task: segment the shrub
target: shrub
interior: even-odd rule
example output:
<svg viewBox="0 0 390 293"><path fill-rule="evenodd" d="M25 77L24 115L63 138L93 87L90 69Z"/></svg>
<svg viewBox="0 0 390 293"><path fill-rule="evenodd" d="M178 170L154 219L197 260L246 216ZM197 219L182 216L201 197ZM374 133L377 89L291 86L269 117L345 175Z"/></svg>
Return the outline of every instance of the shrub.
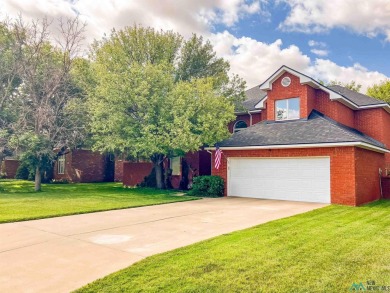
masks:
<svg viewBox="0 0 390 293"><path fill-rule="evenodd" d="M198 177L194 177L193 180L192 189L187 193L190 195L200 196L207 197L219 197L223 196L224 192L224 180L219 176L200 176Z"/></svg>
<svg viewBox="0 0 390 293"><path fill-rule="evenodd" d="M19 166L16 172L15 178L17 179L28 180L33 180L35 175L34 173L34 169L28 164L24 162L22 162Z"/></svg>

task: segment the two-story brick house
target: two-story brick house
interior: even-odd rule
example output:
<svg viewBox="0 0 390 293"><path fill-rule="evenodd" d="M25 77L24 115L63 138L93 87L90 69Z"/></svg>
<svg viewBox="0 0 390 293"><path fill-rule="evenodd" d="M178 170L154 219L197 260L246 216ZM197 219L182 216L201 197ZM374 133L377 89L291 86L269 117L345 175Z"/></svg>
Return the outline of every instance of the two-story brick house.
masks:
<svg viewBox="0 0 390 293"><path fill-rule="evenodd" d="M219 143L222 153L222 163L219 169L212 168L212 174L219 175L225 179L225 195L272 199L289 200L357 205L381 198L380 173L390 162L390 106L386 103L339 86L326 87L313 79L286 66L282 66L261 85L247 91L248 99L244 104L249 113L239 113L236 122L228 126L234 134L230 138Z"/></svg>

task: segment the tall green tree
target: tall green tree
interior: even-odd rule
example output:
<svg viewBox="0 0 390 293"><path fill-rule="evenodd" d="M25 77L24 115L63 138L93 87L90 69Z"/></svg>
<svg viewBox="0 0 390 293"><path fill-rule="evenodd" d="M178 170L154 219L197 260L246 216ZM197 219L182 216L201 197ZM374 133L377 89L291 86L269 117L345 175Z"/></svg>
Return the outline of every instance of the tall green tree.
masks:
<svg viewBox="0 0 390 293"><path fill-rule="evenodd" d="M388 103L390 103L390 80L385 80L377 84L375 84L367 89L367 95L384 101Z"/></svg>
<svg viewBox="0 0 390 293"><path fill-rule="evenodd" d="M93 75L96 79L95 87L90 87L88 100L91 117L91 128L95 150L129 154L134 157L150 158L155 166L157 187L164 188L162 177L162 163L165 158L191 151L195 151L205 144L212 145L230 135L226 126L234 117L234 102L244 97L244 82L236 76L229 78L229 64L221 58L217 58L210 43L195 35L185 41L181 36L170 31L166 32L137 26L133 26L120 31L113 31L110 37L94 44L92 54L92 65Z"/></svg>
<svg viewBox="0 0 390 293"><path fill-rule="evenodd" d="M22 160L27 160L35 170L35 191L41 190L42 173L47 164L53 161L56 155L54 150L74 146L81 142L85 133L85 128L78 107L80 96L72 77L72 68L83 38L84 26L78 19L59 19L59 33L56 37L51 34L50 23L47 19L25 23L21 18L10 23L18 46L21 50L17 60L18 66L17 74L21 82L16 91L12 96L13 106L17 112L17 116L12 125L13 132L10 140L22 155ZM58 40L55 44L54 39Z"/></svg>
<svg viewBox="0 0 390 293"><path fill-rule="evenodd" d="M18 62L20 55L20 48L8 20L0 21L0 172L1 170L2 162L5 157L12 155L12 150L10 146L9 141L12 132L11 125L16 118L15 108L12 104L14 99L13 98L21 82L18 73Z"/></svg>

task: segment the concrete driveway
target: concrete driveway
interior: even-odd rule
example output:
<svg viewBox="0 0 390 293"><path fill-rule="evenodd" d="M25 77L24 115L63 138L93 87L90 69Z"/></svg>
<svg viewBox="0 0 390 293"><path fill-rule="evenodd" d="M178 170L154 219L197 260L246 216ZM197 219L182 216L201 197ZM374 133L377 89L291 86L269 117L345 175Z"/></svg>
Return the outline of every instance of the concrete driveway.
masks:
<svg viewBox="0 0 390 293"><path fill-rule="evenodd" d="M170 250L226 233L246 228L269 221L301 213L325 206L324 204L237 198L226 198L208 199L146 207L103 212L5 224L0 224L0 292L68 292L106 275L128 266L148 256Z"/></svg>

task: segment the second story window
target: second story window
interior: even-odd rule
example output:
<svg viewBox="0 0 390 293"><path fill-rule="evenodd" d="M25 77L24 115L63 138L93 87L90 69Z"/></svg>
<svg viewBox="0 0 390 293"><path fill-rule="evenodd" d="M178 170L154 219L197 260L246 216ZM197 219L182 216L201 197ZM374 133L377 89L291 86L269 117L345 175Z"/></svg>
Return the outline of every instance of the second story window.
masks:
<svg viewBox="0 0 390 293"><path fill-rule="evenodd" d="M277 100L275 103L275 120L279 121L282 120L286 120L299 119L300 117L300 99L298 98L291 98L289 99Z"/></svg>

